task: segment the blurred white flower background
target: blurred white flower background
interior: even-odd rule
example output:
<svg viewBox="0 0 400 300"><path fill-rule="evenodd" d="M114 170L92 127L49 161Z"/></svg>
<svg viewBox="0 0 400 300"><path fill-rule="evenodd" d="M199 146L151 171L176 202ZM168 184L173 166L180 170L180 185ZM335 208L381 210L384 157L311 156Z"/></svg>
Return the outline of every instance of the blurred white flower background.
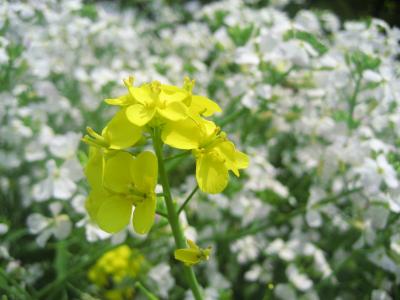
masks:
<svg viewBox="0 0 400 300"><path fill-rule="evenodd" d="M209 261L195 268L206 299L375 299L400 299L400 129L400 30L379 19L342 22L336 15L328 11L301 10L291 18L283 9L288 3L301 1L270 1L268 6L257 6L255 1L227 0L201 4L195 1L177 7L162 1L139 1L140 5L121 8L116 1L89 3L80 0L4 1L0 2L0 294L7 299L130 299L106 296L87 276L88 270L104 252L123 243L141 252L147 261L138 278L160 299L193 299L180 277L178 263L173 261L173 239L169 227L159 218L148 236L138 236L128 229L115 235L107 234L91 223L84 206L88 190L82 167L87 159L87 147L80 140L87 124L99 131L113 111L103 103L104 99L121 94L123 78L132 73L139 83L152 80L179 85L186 74L196 80L195 91L217 101L226 113L215 118L217 124L223 124L230 137L251 157L250 166L238 180L233 178L224 194L209 196L197 193L182 216L186 234L205 247L211 244L213 251ZM171 183L177 203L182 203L194 184L192 160L182 160L171 167ZM135 289L135 299L146 299L146 295Z"/></svg>

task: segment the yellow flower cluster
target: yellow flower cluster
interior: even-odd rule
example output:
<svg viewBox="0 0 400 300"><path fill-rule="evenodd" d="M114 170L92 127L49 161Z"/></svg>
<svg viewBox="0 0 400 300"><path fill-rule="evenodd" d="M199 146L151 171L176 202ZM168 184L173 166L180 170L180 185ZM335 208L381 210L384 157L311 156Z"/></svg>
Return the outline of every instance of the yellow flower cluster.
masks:
<svg viewBox="0 0 400 300"><path fill-rule="evenodd" d="M91 192L86 203L86 207L92 219L105 231L116 232L124 228L130 221L133 205L135 209L133 215L133 226L137 233L144 234L149 231L154 221L156 205L155 187L157 183L158 165L156 156L151 152L143 152L135 157L125 150L143 140L156 129L161 131L161 138L164 143L177 149L190 150L196 159L196 178L201 191L208 193L218 193L224 190L228 183L229 170L239 177L239 170L248 167L248 156L237 150L233 144L216 124L204 118L222 110L214 101L202 96L192 94L194 81L186 77L182 87L167 85L154 81L135 88L133 76L123 81L128 92L120 97L104 100L110 105L119 106L119 110L100 134L88 127L88 134L82 139L91 146L88 163L86 167L86 174L91 188Z"/></svg>
<svg viewBox="0 0 400 300"><path fill-rule="evenodd" d="M137 277L143 266L144 262L144 257L135 250L131 250L128 246L123 245L105 253L88 272L88 276L89 280L99 287L104 295L105 299L113 300L132 299L134 291L131 285L121 285L122 281L126 279L132 279Z"/></svg>

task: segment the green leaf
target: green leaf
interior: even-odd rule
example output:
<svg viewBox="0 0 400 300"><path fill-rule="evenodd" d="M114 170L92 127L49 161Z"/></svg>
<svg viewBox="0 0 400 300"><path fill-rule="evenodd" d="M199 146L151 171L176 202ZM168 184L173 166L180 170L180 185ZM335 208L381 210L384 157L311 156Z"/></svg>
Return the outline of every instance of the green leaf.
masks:
<svg viewBox="0 0 400 300"><path fill-rule="evenodd" d="M355 67L355 71L359 74L361 74L366 70L376 70L380 65L381 61L378 57L374 57L359 50L350 53L346 55L346 61L348 65L352 65Z"/></svg>
<svg viewBox="0 0 400 300"><path fill-rule="evenodd" d="M84 4L79 13L81 17L86 17L93 21L95 21L98 19L98 15L97 10L95 5L89 4Z"/></svg>
<svg viewBox="0 0 400 300"><path fill-rule="evenodd" d="M220 11L216 11L212 17L208 17L208 16L205 18L212 32L214 32L220 28L224 23L224 19L228 12L221 10Z"/></svg>
<svg viewBox="0 0 400 300"><path fill-rule="evenodd" d="M322 55L328 51L328 48L321 42L319 40L316 36L308 32L299 30L292 29L292 30L287 31L284 35L284 40L287 41L293 39L297 39L305 42L312 46L319 54L320 55Z"/></svg>
<svg viewBox="0 0 400 300"><path fill-rule="evenodd" d="M228 28L228 34L232 40L235 44L237 47L243 46L247 43L250 38L254 28L253 24L251 24L244 27L236 26Z"/></svg>

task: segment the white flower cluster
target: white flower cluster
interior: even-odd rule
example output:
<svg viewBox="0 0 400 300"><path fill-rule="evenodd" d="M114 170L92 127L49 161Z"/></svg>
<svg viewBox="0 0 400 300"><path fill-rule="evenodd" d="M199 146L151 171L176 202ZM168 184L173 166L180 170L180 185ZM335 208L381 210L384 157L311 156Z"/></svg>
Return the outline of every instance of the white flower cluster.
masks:
<svg viewBox="0 0 400 300"><path fill-rule="evenodd" d="M342 24L333 13L300 10L292 20L282 9L289 1L271 1L270 7L254 8L255 1L227 0L204 5L192 1L177 10L159 1L150 1L148 15L135 8L120 10L115 3L87 4L79 0L47 1L1 1L0 6L0 189L1 194L0 225L0 254L10 274L25 261L13 254L16 242L47 249L60 240L83 244L89 241L94 249L110 237L90 222L84 208L87 186L83 180L82 163L86 161L85 147L79 142L86 123L102 126L110 112L100 103L104 98L120 94L121 79L133 73L139 82L156 80L178 84L186 74L196 79L196 92L207 94L224 108L227 116L217 117L216 122L224 123L229 135L251 158L250 166L238 180L234 180L225 194L207 197L196 193L185 212L194 216L194 223L188 224L184 215L186 234L206 246L211 243L214 251L204 270L205 295L207 299L233 298L238 299L346 299L361 296L373 299L396 299L396 289L400 283L400 218L400 184L398 176L400 165L400 64L400 30L376 19ZM160 297L168 298L176 283L171 276L172 270L165 263L171 238L167 228L161 228L159 236L139 239L130 232L123 232L111 238L113 243L133 241L157 253L148 254L154 267L149 271L148 280ZM46 263L36 261L26 264L25 270L41 269L20 286L42 284L48 270ZM193 178L177 175L180 183L174 186L179 202L189 193ZM17 233L21 228L27 227L28 235ZM184 175L187 164L178 166Z"/></svg>

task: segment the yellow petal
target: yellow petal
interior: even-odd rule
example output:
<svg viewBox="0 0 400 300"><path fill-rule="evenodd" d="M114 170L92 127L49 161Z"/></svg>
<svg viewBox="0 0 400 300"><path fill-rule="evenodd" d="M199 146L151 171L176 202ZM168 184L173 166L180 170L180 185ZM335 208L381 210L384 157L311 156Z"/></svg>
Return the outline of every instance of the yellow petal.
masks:
<svg viewBox="0 0 400 300"><path fill-rule="evenodd" d="M179 249L175 250L174 255L175 259L176 259L184 263L189 266L199 263L200 259L200 255L199 250L189 248L191 249Z"/></svg>
<svg viewBox="0 0 400 300"><path fill-rule="evenodd" d="M116 114L104 129L102 134L109 144L111 149L122 149L127 148L133 145L141 139L142 133L142 129L128 121L126 114L126 109L122 109Z"/></svg>
<svg viewBox="0 0 400 300"><path fill-rule="evenodd" d="M169 104L164 108L162 109L157 109L158 113L165 118L171 121L177 121L184 120L188 115L188 110L186 106L182 103L178 102L173 102Z"/></svg>
<svg viewBox="0 0 400 300"><path fill-rule="evenodd" d="M200 188L204 192L214 194L219 193L223 191L227 185L228 181L228 171L223 161L217 157L214 153L207 153L200 156L196 161L196 178Z"/></svg>
<svg viewBox="0 0 400 300"><path fill-rule="evenodd" d="M96 147L90 147L89 150L89 159L85 168L85 174L88 180L89 184L92 189L100 189L102 188L103 180L103 171L104 161L103 157L102 150Z"/></svg>
<svg viewBox="0 0 400 300"><path fill-rule="evenodd" d="M100 207L104 202L108 199L109 195L105 190L92 190L87 198L85 203L85 207L91 219L96 222L97 214Z"/></svg>
<svg viewBox="0 0 400 300"><path fill-rule="evenodd" d="M157 183L158 171L158 164L156 156L152 152L146 151L139 154L132 162L130 166L131 177L135 185L140 191L145 192L154 191L155 187Z"/></svg>
<svg viewBox="0 0 400 300"><path fill-rule="evenodd" d="M104 99L105 102L110 105L125 106L134 104L135 101L134 100L130 94L125 94L125 95L115 98Z"/></svg>
<svg viewBox="0 0 400 300"><path fill-rule="evenodd" d="M128 225L130 220L132 209L131 203L124 198L119 196L111 196L102 204L97 212L96 221L100 228L110 233L114 233L119 231Z"/></svg>
<svg viewBox="0 0 400 300"><path fill-rule="evenodd" d="M161 87L161 88L163 92L168 94L175 93L185 93L187 92L183 89L179 87L171 85L162 84Z"/></svg>
<svg viewBox="0 0 400 300"><path fill-rule="evenodd" d="M249 163L249 156L244 153L237 150L236 151L236 160L238 168L239 169L244 169L248 167Z"/></svg>
<svg viewBox="0 0 400 300"><path fill-rule="evenodd" d="M185 92L172 92L161 91L160 96L159 94L160 100L161 102L165 102L168 105L174 102L181 102L187 98L188 96L189 98L189 94Z"/></svg>
<svg viewBox="0 0 400 300"><path fill-rule="evenodd" d="M237 163L236 162L236 151L235 147L233 143L229 141L226 141L221 143L214 147L214 151L217 151L219 155L223 158L225 162L225 166L226 166L228 170L232 170L235 175L239 176Z"/></svg>
<svg viewBox="0 0 400 300"><path fill-rule="evenodd" d="M129 121L133 124L140 127L143 126L149 122L153 117L155 113L155 109L150 107L147 107L141 104L135 104L130 106L129 106L126 111L126 115Z"/></svg>
<svg viewBox="0 0 400 300"><path fill-rule="evenodd" d="M198 95L193 95L191 100L190 111L195 114L201 114L207 117L212 115L217 112L221 112L222 111L220 107L217 103L206 97L205 97Z"/></svg>
<svg viewBox="0 0 400 300"><path fill-rule="evenodd" d="M201 131L203 135L203 142L214 138L218 130L217 131L218 128L215 123L209 120L206 120L199 117L196 118L196 119L198 123L199 123L201 127Z"/></svg>
<svg viewBox="0 0 400 300"><path fill-rule="evenodd" d="M187 150L194 149L198 148L202 140L202 136L200 128L196 122L189 118L185 119L186 120L175 122L168 122L163 128L161 137L164 143L175 148Z"/></svg>
<svg viewBox="0 0 400 300"><path fill-rule="evenodd" d="M232 170L233 173L237 176L239 176L239 169L243 169L248 167L249 160L247 155L237 150L236 149L234 145L231 141L228 141L221 143L214 147L214 150L217 151L221 158L222 157L225 161L225 166L226 166L228 170Z"/></svg>
<svg viewBox="0 0 400 300"><path fill-rule="evenodd" d="M142 104L151 104L155 102L151 94L149 85L144 85L140 87L132 87L131 91L136 101L137 101Z"/></svg>
<svg viewBox="0 0 400 300"><path fill-rule="evenodd" d="M199 247L194 243L195 242L189 239L187 240L187 244L188 244L190 248L195 249L199 249Z"/></svg>
<svg viewBox="0 0 400 300"><path fill-rule="evenodd" d="M134 158L128 152L124 152L120 151L106 161L104 172L104 186L114 192L119 193L127 193L132 180L130 169L132 162L133 164Z"/></svg>
<svg viewBox="0 0 400 300"><path fill-rule="evenodd" d="M146 234L151 228L154 222L155 217L156 203L156 199L155 194L154 196L147 198L142 202L140 204L136 205L133 216L133 226L136 233L141 234Z"/></svg>

